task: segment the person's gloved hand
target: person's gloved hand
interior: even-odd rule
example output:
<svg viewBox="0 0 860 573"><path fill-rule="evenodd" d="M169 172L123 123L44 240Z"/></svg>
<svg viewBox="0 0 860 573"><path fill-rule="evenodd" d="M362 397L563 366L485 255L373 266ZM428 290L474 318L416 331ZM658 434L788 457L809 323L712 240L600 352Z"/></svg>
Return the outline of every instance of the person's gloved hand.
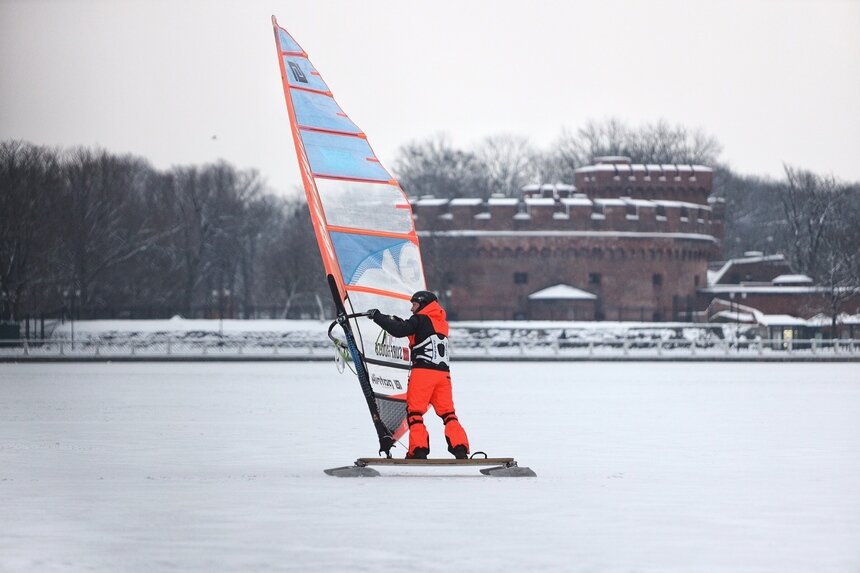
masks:
<svg viewBox="0 0 860 573"><path fill-rule="evenodd" d="M376 316L380 314L380 310L373 308L375 309L370 309L366 311L366 315L372 320L374 320Z"/></svg>

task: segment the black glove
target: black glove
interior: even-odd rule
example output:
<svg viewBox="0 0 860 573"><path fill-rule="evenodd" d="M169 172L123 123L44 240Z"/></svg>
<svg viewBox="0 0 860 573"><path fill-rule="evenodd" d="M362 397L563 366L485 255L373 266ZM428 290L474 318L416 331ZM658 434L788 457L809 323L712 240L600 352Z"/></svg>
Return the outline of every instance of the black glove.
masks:
<svg viewBox="0 0 860 573"><path fill-rule="evenodd" d="M380 314L380 310L373 308L375 309L370 309L365 312L366 316L372 320L374 320L376 316Z"/></svg>

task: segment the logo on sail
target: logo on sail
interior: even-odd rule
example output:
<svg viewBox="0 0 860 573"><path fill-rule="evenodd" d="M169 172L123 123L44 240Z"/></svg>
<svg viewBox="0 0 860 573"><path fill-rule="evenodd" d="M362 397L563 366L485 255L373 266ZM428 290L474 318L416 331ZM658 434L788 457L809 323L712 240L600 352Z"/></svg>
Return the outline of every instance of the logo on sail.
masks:
<svg viewBox="0 0 860 573"><path fill-rule="evenodd" d="M304 73L299 66L295 62L289 61L288 64L293 74L294 78L297 82L305 83L309 83L307 78Z"/></svg>
<svg viewBox="0 0 860 573"><path fill-rule="evenodd" d="M374 384L379 385L398 390L402 390L402 385L398 380L394 379L385 378L375 374L371 374L371 382Z"/></svg>
<svg viewBox="0 0 860 573"><path fill-rule="evenodd" d="M382 331L374 346L375 354L380 357L404 361L408 362L410 358L408 346L395 344L396 339L392 337L386 332Z"/></svg>

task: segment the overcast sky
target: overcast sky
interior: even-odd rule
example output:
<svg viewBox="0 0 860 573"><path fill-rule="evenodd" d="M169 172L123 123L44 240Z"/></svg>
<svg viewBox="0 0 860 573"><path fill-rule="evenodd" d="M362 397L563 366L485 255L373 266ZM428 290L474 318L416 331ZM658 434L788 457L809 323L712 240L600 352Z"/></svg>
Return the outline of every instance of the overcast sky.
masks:
<svg viewBox="0 0 860 573"><path fill-rule="evenodd" d="M860 0L584 1L385 1L285 0L281 1L125 0L0 0L0 139L17 138L44 145L93 145L146 157L158 168L224 159L241 168L257 168L273 189L286 192L300 185L269 17L273 14L303 46L344 110L365 132L384 165L391 167L400 144L446 132L455 144L468 147L491 135L518 133L546 150L565 127L575 129L590 119L618 118L634 125L664 119L715 135L724 146L723 159L741 173L780 176L783 162L860 181Z"/></svg>

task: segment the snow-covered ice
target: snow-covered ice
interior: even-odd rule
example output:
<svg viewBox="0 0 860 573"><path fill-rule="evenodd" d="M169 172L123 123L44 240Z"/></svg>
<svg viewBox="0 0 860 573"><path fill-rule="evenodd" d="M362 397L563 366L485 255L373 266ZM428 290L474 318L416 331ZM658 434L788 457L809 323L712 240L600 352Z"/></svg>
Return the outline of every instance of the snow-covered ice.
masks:
<svg viewBox="0 0 860 573"><path fill-rule="evenodd" d="M847 363L758 364L592 363L459 363L454 369L455 401L474 448L499 456L511 455L537 472L537 479L487 478L474 471L422 472L422 476L369 478L339 479L323 475L324 468L350 464L358 456L374 456L375 437L356 381L325 363L0 364L0 571L401 571L690 571L857 572L860 560L860 365ZM431 413L428 417L434 455L444 455L441 423Z"/></svg>

